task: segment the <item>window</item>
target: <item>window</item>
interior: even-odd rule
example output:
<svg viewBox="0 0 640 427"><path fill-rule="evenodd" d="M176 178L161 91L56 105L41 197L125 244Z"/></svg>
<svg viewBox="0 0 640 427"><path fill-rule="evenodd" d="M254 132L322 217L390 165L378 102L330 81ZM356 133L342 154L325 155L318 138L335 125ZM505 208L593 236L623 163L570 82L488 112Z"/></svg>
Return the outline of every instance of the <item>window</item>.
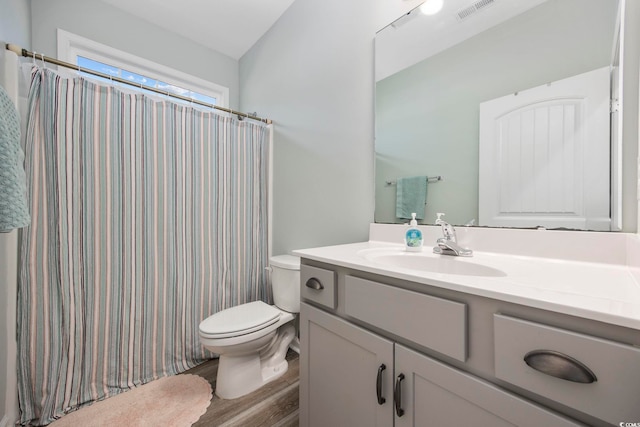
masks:
<svg viewBox="0 0 640 427"><path fill-rule="evenodd" d="M62 60L73 63L83 68L90 69L164 91L207 103L228 108L228 88L141 58L136 56L93 41L62 30L58 29L58 57Z"/></svg>
<svg viewBox="0 0 640 427"><path fill-rule="evenodd" d="M82 68L96 71L146 86L158 89L164 92L176 94L210 104L217 105L219 100L216 97L210 96L161 81L120 68L97 61L78 55L76 64ZM91 78L102 80L102 78L92 75ZM178 102L186 102L178 98L174 100ZM144 93L146 91L141 88Z"/></svg>

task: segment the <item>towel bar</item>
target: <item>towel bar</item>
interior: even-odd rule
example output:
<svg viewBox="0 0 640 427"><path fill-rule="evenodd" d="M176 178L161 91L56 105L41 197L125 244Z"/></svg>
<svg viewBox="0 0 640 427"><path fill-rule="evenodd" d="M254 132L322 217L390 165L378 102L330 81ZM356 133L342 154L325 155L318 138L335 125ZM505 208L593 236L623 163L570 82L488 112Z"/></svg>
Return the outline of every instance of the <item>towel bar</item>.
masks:
<svg viewBox="0 0 640 427"><path fill-rule="evenodd" d="M443 177L439 175L440 176L435 176L427 177L427 182L435 182L442 181L443 179ZM386 185L389 186L396 185L396 181L387 180L386 182L385 180Z"/></svg>

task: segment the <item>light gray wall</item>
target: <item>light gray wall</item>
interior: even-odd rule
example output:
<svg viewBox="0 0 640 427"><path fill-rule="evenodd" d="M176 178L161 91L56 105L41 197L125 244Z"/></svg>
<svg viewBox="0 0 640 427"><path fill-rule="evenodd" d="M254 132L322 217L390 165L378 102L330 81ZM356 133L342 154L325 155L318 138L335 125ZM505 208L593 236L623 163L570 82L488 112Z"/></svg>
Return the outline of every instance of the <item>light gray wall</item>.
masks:
<svg viewBox="0 0 640 427"><path fill-rule="evenodd" d="M7 43L11 43L19 45L24 48L30 49L31 45L31 20L30 16L31 10L31 0L0 0L0 41Z"/></svg>
<svg viewBox="0 0 640 427"><path fill-rule="evenodd" d="M32 42L34 51L53 57L57 57L57 41L56 30L59 28L95 41L213 82L229 88L230 96L230 108L238 109L239 90L238 75L238 61L226 56L125 12L99 0L48 0L32 2Z"/></svg>
<svg viewBox="0 0 640 427"><path fill-rule="evenodd" d="M17 256L17 230L10 233L0 233L0 427L8 426L17 421L18 415L16 372L16 345L15 338L16 324ZM31 47L31 37L30 14L31 0L0 0L0 42L16 44L28 49ZM4 61L4 44L0 56L0 83L3 87L7 86L5 71L2 66Z"/></svg>
<svg viewBox="0 0 640 427"><path fill-rule="evenodd" d="M240 61L241 108L274 119L274 171L273 254L281 254L299 248L336 244L367 240L368 225L373 219L373 40L376 29L372 2L365 0L297 0L270 30Z"/></svg>
<svg viewBox="0 0 640 427"><path fill-rule="evenodd" d="M376 101L376 206L375 221L380 222L395 222L395 186L385 186L384 181L398 177L417 175L443 175L445 181L429 184L425 223L434 223L436 212L445 212L447 221L459 225L478 218L478 160L479 104L488 100L609 65L613 48L616 13L615 3L610 0L551 0L510 20L377 83ZM577 9L581 19L575 19Z"/></svg>

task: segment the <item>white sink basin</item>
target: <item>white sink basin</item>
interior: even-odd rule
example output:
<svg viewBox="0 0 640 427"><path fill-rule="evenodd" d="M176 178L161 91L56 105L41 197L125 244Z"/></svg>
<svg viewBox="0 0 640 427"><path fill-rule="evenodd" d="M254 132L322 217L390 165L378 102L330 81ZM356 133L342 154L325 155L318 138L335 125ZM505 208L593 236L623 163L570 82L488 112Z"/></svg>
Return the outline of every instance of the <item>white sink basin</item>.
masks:
<svg viewBox="0 0 640 427"><path fill-rule="evenodd" d="M506 276L506 273L498 269L473 262L470 258L441 255L425 252L414 253L402 251L395 249L381 250L361 251L361 255L370 262L390 267L396 267L422 271L440 274L473 276L494 277L501 277Z"/></svg>

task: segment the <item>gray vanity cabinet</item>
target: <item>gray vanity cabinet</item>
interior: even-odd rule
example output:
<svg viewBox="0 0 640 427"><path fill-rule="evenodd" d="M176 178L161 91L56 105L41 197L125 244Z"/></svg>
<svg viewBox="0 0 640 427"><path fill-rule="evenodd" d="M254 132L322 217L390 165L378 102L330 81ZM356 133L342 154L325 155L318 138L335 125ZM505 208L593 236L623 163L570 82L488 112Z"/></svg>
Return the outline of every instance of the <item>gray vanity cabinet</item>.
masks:
<svg viewBox="0 0 640 427"><path fill-rule="evenodd" d="M468 425L499 427L512 425L527 426L575 426L579 425L461 371L457 370L424 355L372 333L330 314L303 303L301 309L301 348L303 356L300 362L301 376L300 426L313 427L352 427L429 426L440 427Z"/></svg>
<svg viewBox="0 0 640 427"><path fill-rule="evenodd" d="M315 266L302 265L301 279L302 299L300 318L301 355L300 362L300 426L305 427L376 427L432 426L439 427L468 425L497 427L513 425L522 426L573 426L584 425L466 371L468 308L466 303L428 295L408 289L404 289ZM415 324L435 314L444 318L423 329L432 337L424 339ZM439 351L428 353L422 344L412 345L419 341L432 344ZM413 310L398 311L396 304L403 301L413 306ZM321 295L324 289L331 289L332 297L324 300ZM435 359L438 354L443 355L443 361ZM408 333L399 326L404 323ZM377 309L379 316L372 315Z"/></svg>

